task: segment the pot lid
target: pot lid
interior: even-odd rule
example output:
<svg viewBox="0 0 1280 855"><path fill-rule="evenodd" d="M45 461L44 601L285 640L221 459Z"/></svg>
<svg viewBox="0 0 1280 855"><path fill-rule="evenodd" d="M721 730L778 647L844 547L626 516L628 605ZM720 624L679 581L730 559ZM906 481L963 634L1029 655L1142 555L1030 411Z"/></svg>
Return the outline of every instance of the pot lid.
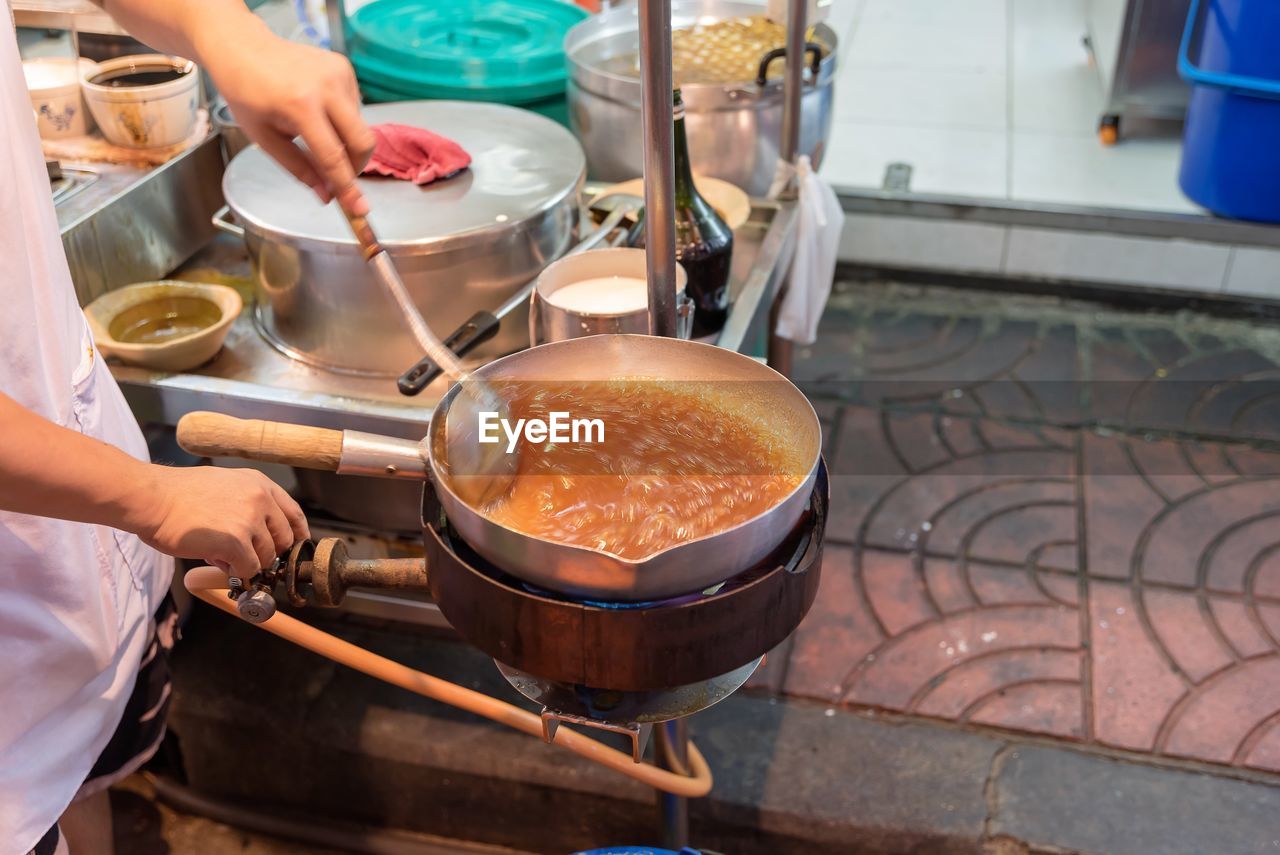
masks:
<svg viewBox="0 0 1280 855"><path fill-rule="evenodd" d="M529 100L562 91L567 72L563 47L564 37L573 26L588 16L584 10L562 0L457 0L445 4L435 0L376 0L360 8L350 19L349 53L359 75L380 85L440 97L468 97L469 92L485 93L488 100Z"/></svg>
<svg viewBox="0 0 1280 855"><path fill-rule="evenodd" d="M574 196L585 176L585 155L570 131L541 115L512 107L478 102L410 101L366 106L361 112L369 124L396 123L429 129L454 140L472 155L472 166L452 178L423 186L392 178L365 175L357 180L371 207L370 222L382 243L388 247L490 239ZM255 145L239 153L228 166L223 179L223 195L231 210L250 227L290 243L311 242L354 245L356 241L337 204L322 205L315 195Z"/></svg>

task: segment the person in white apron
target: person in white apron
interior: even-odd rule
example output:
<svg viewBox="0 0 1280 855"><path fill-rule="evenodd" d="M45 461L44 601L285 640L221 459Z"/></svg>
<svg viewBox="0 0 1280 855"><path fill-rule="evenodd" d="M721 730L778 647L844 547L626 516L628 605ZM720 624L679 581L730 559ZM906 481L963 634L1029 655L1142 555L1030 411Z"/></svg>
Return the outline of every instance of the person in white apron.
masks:
<svg viewBox="0 0 1280 855"><path fill-rule="evenodd" d="M151 733L161 734L167 691L137 677L169 642L170 628L152 620L172 580L172 556L200 559L246 578L308 532L302 512L288 494L256 471L207 468L171 468L150 464L144 440L87 329L70 280L9 10L0 17L0 702L0 855L67 850L78 855L112 851L104 788L145 760L157 746L140 744L125 728L151 721ZM276 39L238 0L110 0L108 10L123 25L155 48L195 59L210 74L248 134L325 199L335 197L355 213L368 210L353 181L373 148L373 135L360 119L355 76L343 57ZM57 830L66 811L65 839Z"/></svg>

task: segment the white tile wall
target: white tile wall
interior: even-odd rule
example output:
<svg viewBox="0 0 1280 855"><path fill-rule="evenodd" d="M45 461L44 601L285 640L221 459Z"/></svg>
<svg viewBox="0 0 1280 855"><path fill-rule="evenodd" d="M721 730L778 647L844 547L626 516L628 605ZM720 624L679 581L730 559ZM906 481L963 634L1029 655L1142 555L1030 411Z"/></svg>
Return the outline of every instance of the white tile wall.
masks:
<svg viewBox="0 0 1280 855"><path fill-rule="evenodd" d="M1140 238L1044 229L1015 228L1010 230L1004 270L1005 275L1069 279L1212 292L1221 291L1231 250L1226 246L1193 241Z"/></svg>
<svg viewBox="0 0 1280 855"><path fill-rule="evenodd" d="M1262 297L1280 301L1280 250L1243 247L1239 247L1232 251L1233 255L1224 290L1230 294Z"/></svg>
<svg viewBox="0 0 1280 855"><path fill-rule="evenodd" d="M887 164L895 162L912 164L911 190L920 193L1002 197L1006 191L1006 137L1003 132L965 129L835 121L828 152L821 172L832 185L854 187L881 187Z"/></svg>
<svg viewBox="0 0 1280 855"><path fill-rule="evenodd" d="M919 68L965 68L1004 71L1006 63L1006 0L865 0L847 57L851 65L890 65Z"/></svg>
<svg viewBox="0 0 1280 855"><path fill-rule="evenodd" d="M836 92L836 117L842 121L861 121L1003 131L1007 128L1006 77L1001 72L945 69L910 69L869 66L845 77Z"/></svg>
<svg viewBox="0 0 1280 855"><path fill-rule="evenodd" d="M957 272L994 274L1000 271L1006 231L1004 226L949 221L847 214L839 254L840 260L863 264L910 268L931 268Z"/></svg>

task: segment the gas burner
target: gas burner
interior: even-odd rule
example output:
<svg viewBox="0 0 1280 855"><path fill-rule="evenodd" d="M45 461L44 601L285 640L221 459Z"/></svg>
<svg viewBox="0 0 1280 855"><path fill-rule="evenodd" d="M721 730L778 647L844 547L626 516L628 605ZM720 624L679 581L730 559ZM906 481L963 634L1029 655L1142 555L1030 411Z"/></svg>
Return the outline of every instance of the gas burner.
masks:
<svg viewBox="0 0 1280 855"><path fill-rule="evenodd" d="M500 662L495 662L502 676L525 697L558 713L615 724L651 724L691 715L715 704L744 685L764 659L759 657L727 674L701 682L652 691L630 692L559 683L527 674Z"/></svg>
<svg viewBox="0 0 1280 855"><path fill-rule="evenodd" d="M530 675L495 660L499 672L520 694L542 707L543 739L550 744L560 723L584 725L625 735L631 739L633 759L640 762L654 724L688 716L714 705L743 686L764 660L761 656L727 674L696 683L654 691L630 692L559 683Z"/></svg>

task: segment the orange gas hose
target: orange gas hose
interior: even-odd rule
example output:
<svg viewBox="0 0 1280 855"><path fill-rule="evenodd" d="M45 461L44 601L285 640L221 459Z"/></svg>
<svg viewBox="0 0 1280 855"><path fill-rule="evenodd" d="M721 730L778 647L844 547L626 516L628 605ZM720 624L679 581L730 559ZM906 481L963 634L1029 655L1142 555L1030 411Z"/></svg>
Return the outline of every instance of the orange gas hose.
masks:
<svg viewBox="0 0 1280 855"><path fill-rule="evenodd" d="M315 653L401 688L465 710L539 738L543 731L540 717L504 701L413 669L354 645L282 613L277 613L257 626ZM556 730L553 743L659 790L681 797L699 798L709 794L713 783L712 773L705 759L690 740L688 747L688 761L693 774L688 777L645 763L636 763L631 756L562 725ZM225 574L211 566L191 570L184 577L184 585L194 596L238 618L235 604L227 596L228 586Z"/></svg>

